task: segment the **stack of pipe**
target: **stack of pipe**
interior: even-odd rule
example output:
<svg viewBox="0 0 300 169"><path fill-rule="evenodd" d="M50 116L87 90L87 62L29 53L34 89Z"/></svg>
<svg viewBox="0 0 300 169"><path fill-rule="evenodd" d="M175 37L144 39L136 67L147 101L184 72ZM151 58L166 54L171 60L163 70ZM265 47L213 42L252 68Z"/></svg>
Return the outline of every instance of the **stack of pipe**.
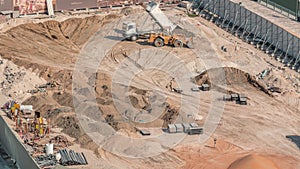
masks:
<svg viewBox="0 0 300 169"><path fill-rule="evenodd" d="M69 150L64 149L63 150L59 150L59 152L61 155L61 164L65 166L70 165L84 165L88 164L88 163L83 153L76 153L75 151L71 150L67 151Z"/></svg>

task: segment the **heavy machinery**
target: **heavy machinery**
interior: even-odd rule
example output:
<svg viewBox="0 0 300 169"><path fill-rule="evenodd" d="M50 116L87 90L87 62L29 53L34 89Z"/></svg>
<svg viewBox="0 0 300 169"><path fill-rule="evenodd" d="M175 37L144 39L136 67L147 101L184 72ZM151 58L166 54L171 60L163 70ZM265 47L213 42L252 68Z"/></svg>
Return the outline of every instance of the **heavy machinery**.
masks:
<svg viewBox="0 0 300 169"><path fill-rule="evenodd" d="M146 32L138 31L136 24L137 23L131 22L124 22L122 27L123 31L123 35L126 39L131 41L135 41L139 39L147 39L148 43L152 44L156 47L161 47L165 45L170 45L176 47L181 47L186 46L190 48L192 47L192 37L187 38L183 36L177 35L174 32L175 29L179 27L171 22L164 13L160 10L159 5L158 3L154 2L149 2L149 3L146 8L146 10L149 14L159 26L162 29L158 32Z"/></svg>

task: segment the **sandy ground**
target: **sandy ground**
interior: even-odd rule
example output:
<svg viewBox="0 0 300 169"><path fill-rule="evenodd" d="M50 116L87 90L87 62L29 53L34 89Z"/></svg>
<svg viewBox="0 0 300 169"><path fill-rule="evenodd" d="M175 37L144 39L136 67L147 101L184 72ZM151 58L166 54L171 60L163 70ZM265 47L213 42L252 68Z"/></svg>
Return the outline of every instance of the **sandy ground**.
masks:
<svg viewBox="0 0 300 169"><path fill-rule="evenodd" d="M177 15L171 19L196 34L196 50L174 48L166 46L159 51L150 45L141 44L133 42L119 41L120 36L116 30L121 29L122 20L135 20L141 28L152 28L153 23L147 14L131 15L129 19L120 14L107 17L101 15L85 18L51 21L36 24L32 23L18 26L9 30L5 28L0 39L1 55L4 61L0 68L4 70L4 66L8 64L17 72L23 69L17 67L24 67L26 74L23 80L14 82L9 92L14 94L17 90L26 91L50 80L55 80L62 86L62 90L57 89L49 90L47 94L39 93L28 96L23 92L18 93L20 100L27 104L33 104L36 110L53 119L62 131L73 137L68 139L77 143L70 148L80 151L84 151L90 166L75 166L79 168L178 168L229 169L253 168L262 169L294 169L300 167L299 158L299 148L292 142L285 138L288 135L300 135L298 127L300 123L299 110L299 74L291 70L267 55L221 29L203 18L188 18L179 10L166 10L167 14L172 16ZM203 142L199 142L199 136L187 136L174 147L163 139L174 140L181 136L176 134L172 135L161 132L161 128L167 122L175 123L176 117L166 121L166 114L172 112L176 115L180 108L183 115L190 114L199 116L204 119L196 122L207 130L201 138ZM95 130L104 131L96 126L87 131L83 129L75 115L74 110L78 107L83 107L82 113L92 119L99 122L107 120L108 115L113 115L110 127L104 132L118 130L117 134L112 137L105 137L96 133L95 138L90 132ZM151 135L162 135L163 141L158 144L149 145L132 142L120 142L121 136L125 135L134 138L142 138L136 131L135 127L150 127ZM267 94L249 82L247 78L249 74L254 77L265 69L272 69L271 73L262 80L256 80L261 84L268 84L281 88L283 94ZM195 82L187 80L196 77L206 70L209 77L209 81L216 86L209 92L191 93L190 87L197 84L202 84L201 80ZM222 102L222 96L229 91L246 94L249 104L245 106L238 105L233 102ZM87 49L90 53L82 64L85 71L79 72L80 80L72 84L73 72L74 65L78 59L79 52L84 53ZM182 95L172 92L166 88L173 76L184 74L186 70L190 76L176 79L174 85L179 86L185 90ZM166 150L171 149L155 156L144 158L128 158L116 154L129 153L134 156L146 155L159 148ZM145 112L150 103L161 106L162 113L157 115L155 110L147 116ZM93 64L93 57L108 52L100 65ZM164 63L159 66L162 70L170 70L174 74L152 69L146 70L151 64ZM109 49L114 44L113 49L96 53L92 52L101 49ZM211 126L217 126L216 131L210 136ZM175 58L185 63L182 69ZM95 94L96 104L92 103L93 99L89 93ZM101 109L101 114L95 113L95 107ZM129 102L124 101L123 95L129 96ZM213 138L217 138L216 148L213 145ZM229 51L221 51L221 46L225 46ZM177 120L189 120L180 115ZM57 114L53 113L55 109L63 110ZM126 118L136 120L129 124ZM5 81L5 76L0 75L1 81ZM162 141L156 138L150 138L156 142ZM35 40L28 44L28 38ZM78 87L72 92L72 85ZM124 110L129 110L130 114L126 114ZM76 94L75 101L71 96ZM88 40L96 32L95 37ZM90 137L99 139L92 141ZM147 145L155 150L147 149ZM139 123L144 120L149 123ZM102 149L97 146L102 144ZM135 144L136 148L130 149ZM218 67L224 67L219 71ZM109 143L104 145L102 141ZM221 121L217 120L220 115ZM117 103L120 107L113 105Z"/></svg>

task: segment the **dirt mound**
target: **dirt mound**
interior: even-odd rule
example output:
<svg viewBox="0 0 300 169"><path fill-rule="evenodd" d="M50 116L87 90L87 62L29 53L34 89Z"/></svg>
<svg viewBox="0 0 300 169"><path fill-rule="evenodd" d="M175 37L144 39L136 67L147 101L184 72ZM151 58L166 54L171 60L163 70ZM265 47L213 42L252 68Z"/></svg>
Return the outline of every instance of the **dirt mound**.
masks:
<svg viewBox="0 0 300 169"><path fill-rule="evenodd" d="M144 90L136 88L131 86L129 90L130 93L129 98L131 102L132 106L138 109L146 109L149 105L150 107L150 104L148 100L147 93L149 93L149 91Z"/></svg>
<svg viewBox="0 0 300 169"><path fill-rule="evenodd" d="M259 155L251 154L253 155L248 155L242 158L237 160L231 164L228 168L229 169L278 169L274 163L272 161L265 157Z"/></svg>
<svg viewBox="0 0 300 169"><path fill-rule="evenodd" d="M194 78L195 82L199 85L201 85L205 83L209 84L214 88L222 92L227 93L233 93L233 91L227 90L221 87L227 86L225 87L233 87L240 86L244 87L249 84L269 95L272 96L272 95L273 94L268 91L266 86L258 80L256 80L256 77L251 75L248 73L236 68L232 67L223 67L219 68L215 68L207 70L202 73Z"/></svg>
<svg viewBox="0 0 300 169"><path fill-rule="evenodd" d="M52 96L53 99L62 106L71 107L73 107L73 97L71 93L67 92L54 92Z"/></svg>
<svg viewBox="0 0 300 169"><path fill-rule="evenodd" d="M36 95L32 96L24 101L22 104L27 105L31 105L33 106L35 111L40 111L44 116L44 113L53 109L60 106L59 105L59 104L52 99L51 96L44 94L38 94L40 95Z"/></svg>
<svg viewBox="0 0 300 169"><path fill-rule="evenodd" d="M104 24L117 17L120 17L117 15L110 15L106 16L95 16L84 18L73 18L60 22L52 20L41 23L31 23L25 24L15 27L0 35L0 45L1 49L0 54L6 59L15 60L17 65L26 67L22 61L29 61L32 63L37 63L49 66L55 66L61 64L67 65L65 64L73 65L81 48L88 39Z"/></svg>

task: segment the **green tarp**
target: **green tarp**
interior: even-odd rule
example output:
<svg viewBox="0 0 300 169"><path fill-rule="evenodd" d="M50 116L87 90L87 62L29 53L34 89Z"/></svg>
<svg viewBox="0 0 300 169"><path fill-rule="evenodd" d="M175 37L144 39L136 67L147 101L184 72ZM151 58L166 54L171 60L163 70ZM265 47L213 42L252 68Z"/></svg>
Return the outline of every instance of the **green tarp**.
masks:
<svg viewBox="0 0 300 169"><path fill-rule="evenodd" d="M268 3L272 3L272 2L277 4L283 7L288 9L293 12L297 13L297 12L299 9L299 0L261 0ZM286 12L288 12L287 10Z"/></svg>

